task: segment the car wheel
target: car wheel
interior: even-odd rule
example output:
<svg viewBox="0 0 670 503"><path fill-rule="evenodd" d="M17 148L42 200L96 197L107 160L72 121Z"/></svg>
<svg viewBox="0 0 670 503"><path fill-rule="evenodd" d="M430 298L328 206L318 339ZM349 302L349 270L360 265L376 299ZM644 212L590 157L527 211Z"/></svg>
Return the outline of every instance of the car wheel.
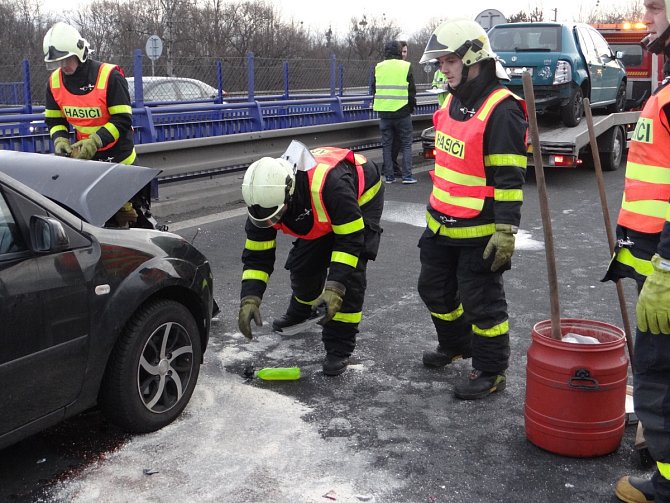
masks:
<svg viewBox="0 0 670 503"><path fill-rule="evenodd" d="M622 81L618 89L615 103L609 106L607 110L611 113L617 113L625 111L626 99L626 83Z"/></svg>
<svg viewBox="0 0 670 503"><path fill-rule="evenodd" d="M573 127L579 124L582 118L584 110L583 101L583 93L581 87L577 87L573 92L568 101L568 103L560 108L561 118L564 124L569 127Z"/></svg>
<svg viewBox="0 0 670 503"><path fill-rule="evenodd" d="M615 129L611 136L611 140L610 151L604 153L601 160L602 171L615 171L621 166L624 156L625 145L624 134L621 127L615 127Z"/></svg>
<svg viewBox="0 0 670 503"><path fill-rule="evenodd" d="M140 433L155 431L169 424L183 411L190 399L198 378L202 353L200 335L195 321L189 310L180 303L169 300L160 300L149 303L133 316L114 347L104 375L100 393L100 406L109 419L128 431Z"/></svg>

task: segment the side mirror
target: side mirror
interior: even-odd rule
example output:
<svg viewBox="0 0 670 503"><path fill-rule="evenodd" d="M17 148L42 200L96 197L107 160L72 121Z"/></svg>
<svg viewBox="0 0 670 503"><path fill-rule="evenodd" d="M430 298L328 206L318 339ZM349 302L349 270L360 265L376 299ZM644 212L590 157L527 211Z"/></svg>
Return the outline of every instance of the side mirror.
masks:
<svg viewBox="0 0 670 503"><path fill-rule="evenodd" d="M619 51L621 50L617 51L616 50L615 57L616 59L621 60L624 56L624 51Z"/></svg>
<svg viewBox="0 0 670 503"><path fill-rule="evenodd" d="M33 251L40 253L56 252L65 250L70 247L70 241L61 222L54 218L37 215L32 215L30 221L30 234L31 244Z"/></svg>

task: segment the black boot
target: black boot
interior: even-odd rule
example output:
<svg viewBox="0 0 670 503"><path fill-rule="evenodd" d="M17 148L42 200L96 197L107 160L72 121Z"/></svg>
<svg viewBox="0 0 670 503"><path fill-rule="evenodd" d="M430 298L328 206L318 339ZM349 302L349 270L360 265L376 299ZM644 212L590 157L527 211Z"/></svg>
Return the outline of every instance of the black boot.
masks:
<svg viewBox="0 0 670 503"><path fill-rule="evenodd" d="M424 351L422 359L425 366L435 368L440 368L457 360L469 358L471 357L471 350L469 347L463 350L445 350L439 344L435 351Z"/></svg>
<svg viewBox="0 0 670 503"><path fill-rule="evenodd" d="M272 325L273 331L274 331L283 335L294 335L310 328L319 320L319 313L315 312L310 315L305 317L298 317L294 315L285 314L280 318L273 320Z"/></svg>
<svg viewBox="0 0 670 503"><path fill-rule="evenodd" d="M457 398L465 400L472 400L484 398L493 392L505 390L506 380L504 373L492 373L484 372L473 368L469 374L467 380L461 384L455 385L454 393Z"/></svg>
<svg viewBox="0 0 670 503"><path fill-rule="evenodd" d="M349 363L349 357L343 357L331 354L327 354L323 364L323 373L327 376L336 376L341 374L345 372Z"/></svg>
<svg viewBox="0 0 670 503"><path fill-rule="evenodd" d="M652 480L638 477L624 476L617 481L615 489L615 493L618 499L627 503L647 503L655 501L655 493Z"/></svg>

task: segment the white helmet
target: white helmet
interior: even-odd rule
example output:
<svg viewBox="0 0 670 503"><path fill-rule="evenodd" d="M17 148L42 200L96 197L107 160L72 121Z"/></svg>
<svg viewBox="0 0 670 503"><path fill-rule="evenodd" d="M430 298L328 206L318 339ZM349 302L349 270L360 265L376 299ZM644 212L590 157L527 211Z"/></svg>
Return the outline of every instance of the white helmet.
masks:
<svg viewBox="0 0 670 503"><path fill-rule="evenodd" d="M251 164L245 173L242 185L242 194L248 209L248 214L252 223L258 227L263 228L271 227L280 221L286 209L291 196L295 188L295 173L293 165L287 159L264 157Z"/></svg>
<svg viewBox="0 0 670 503"><path fill-rule="evenodd" d="M462 61L464 66L468 67L485 60L492 59L496 62L496 76L503 79L510 80L491 47L489 39L484 29L477 22L465 19L457 19L444 22L434 30L425 48L420 64L426 63L433 59L450 54L456 54Z"/></svg>
<svg viewBox="0 0 670 503"><path fill-rule="evenodd" d="M43 40L44 61L46 62L47 69L54 69L60 67L60 62L71 56L76 56L81 63L85 62L89 53L89 45L87 41L81 37L79 33L75 28L68 24L63 22L58 22L48 30Z"/></svg>

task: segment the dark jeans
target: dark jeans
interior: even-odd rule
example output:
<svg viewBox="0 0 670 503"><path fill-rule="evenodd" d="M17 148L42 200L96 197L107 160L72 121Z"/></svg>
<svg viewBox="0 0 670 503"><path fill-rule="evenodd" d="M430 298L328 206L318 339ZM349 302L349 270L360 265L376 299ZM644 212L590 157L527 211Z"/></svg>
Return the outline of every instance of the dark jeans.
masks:
<svg viewBox="0 0 670 503"><path fill-rule="evenodd" d="M382 136L383 152L383 174L388 177L394 178L393 169L393 148L394 140L398 141L402 155L402 162L401 169L403 178L412 176L411 151L413 129L411 117L409 114L407 117L391 119L385 118L380 118L380 128Z"/></svg>

